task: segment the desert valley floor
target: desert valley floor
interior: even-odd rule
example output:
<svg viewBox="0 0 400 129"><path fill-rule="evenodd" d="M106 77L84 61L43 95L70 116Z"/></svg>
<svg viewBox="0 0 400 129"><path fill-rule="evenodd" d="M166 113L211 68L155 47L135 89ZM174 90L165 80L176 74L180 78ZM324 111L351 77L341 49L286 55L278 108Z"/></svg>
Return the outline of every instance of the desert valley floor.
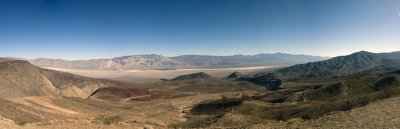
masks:
<svg viewBox="0 0 400 129"><path fill-rule="evenodd" d="M315 62L319 65L304 64L287 67L257 67L210 69L155 70L139 71L78 70L55 68L40 68L26 61L13 59L0 59L0 89L0 127L7 129L19 128L46 129L58 128L62 129L123 128L129 129L134 128L148 129L169 128L298 128L399 128L400 100L398 96L400 92L400 71L390 69L391 64L377 72L368 72L360 74L345 74L345 72L325 72L321 70L311 74L296 76L310 66L320 66L333 64L338 60L343 62L342 58L354 58L358 61L368 59L375 54L361 52L345 57L339 57L321 62ZM341 76L333 76L333 74L344 74Z"/></svg>
<svg viewBox="0 0 400 129"><path fill-rule="evenodd" d="M320 118L307 121L295 120L287 122L281 121L274 121L272 120L244 127L242 128L252 128L256 129L265 128L316 128L324 129L349 128L377 129L375 128L395 128L400 127L400 118L399 120L400 112L400 97L396 97L373 103L364 107L353 109L349 111L339 112L334 112L326 115ZM0 127L7 129L52 129L56 128L63 129L89 129L93 128L104 129L135 129L135 128L139 129L148 128L148 129L155 128L166 128L162 126L156 126L150 123L148 124L139 124L139 122L134 123L122 123L109 125L105 125L100 122L93 122L87 118L79 119L75 113L76 117L64 120L59 122L55 121L51 123L32 124L28 124L24 126L20 126L13 123L10 119L0 118ZM245 118L238 117L232 120L239 121L245 121ZM36 97L38 100L47 98ZM64 108L60 108L57 110L61 110ZM78 112L81 114L82 112Z"/></svg>
<svg viewBox="0 0 400 129"><path fill-rule="evenodd" d="M201 72L205 72L210 75L215 77L219 77L223 78L235 71L247 74L251 74L259 72L268 72L278 68L286 67L284 66L260 66L258 67L249 67L229 68L225 68L203 69L188 69L166 70L122 70L118 71L106 70L93 70L71 69L62 68L48 67L44 67L47 69L70 73L83 76L97 78L111 79L114 80L126 82L140 83L144 83L155 82L160 81L160 79L171 79L178 76L188 74Z"/></svg>
<svg viewBox="0 0 400 129"><path fill-rule="evenodd" d="M0 0L0 129L400 129L400 0Z"/></svg>

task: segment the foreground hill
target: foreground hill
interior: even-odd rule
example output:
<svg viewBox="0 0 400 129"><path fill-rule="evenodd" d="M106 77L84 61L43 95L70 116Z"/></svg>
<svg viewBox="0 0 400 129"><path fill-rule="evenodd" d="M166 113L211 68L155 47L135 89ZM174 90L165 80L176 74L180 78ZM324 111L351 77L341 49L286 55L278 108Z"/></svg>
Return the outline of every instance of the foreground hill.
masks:
<svg viewBox="0 0 400 129"><path fill-rule="evenodd" d="M26 61L7 59L0 59L0 102L0 128L68 128L130 128L134 127L141 128L167 128L172 124L182 122L186 120L185 115L186 111L200 102L217 100L223 97L236 97L243 94L258 94L266 90L250 83L227 80L208 77L199 79L197 78L185 78L182 80L176 80L146 84L134 84L89 78L79 76L40 68L33 65ZM208 76L203 73L199 73L200 76Z"/></svg>
<svg viewBox="0 0 400 129"><path fill-rule="evenodd" d="M378 72L388 72L400 69L400 52L386 53L373 53L362 51L346 56L342 56L333 58L328 60L303 64L296 65L280 70L276 73L280 76L285 78L290 77L292 78L301 77L322 78L326 78L338 76L344 76L363 73Z"/></svg>
<svg viewBox="0 0 400 129"><path fill-rule="evenodd" d="M233 80L222 78L215 78L203 73L198 73L179 76L178 79L146 84L133 84L94 79L38 68L25 61L6 59L0 59L0 88L5 89L1 91L0 102L0 126L8 128L10 126L40 128L130 128L134 127L149 128L276 128L321 127L313 122L329 113L337 111L346 111L366 105L371 102L392 97L398 96L400 92L400 71L394 71L387 73L374 73L333 78L317 78L277 79L273 74L246 76ZM271 90L272 85L279 87ZM239 72L232 74L242 76ZM385 116L378 113L379 117ZM395 124L390 125L395 128Z"/></svg>
<svg viewBox="0 0 400 129"><path fill-rule="evenodd" d="M189 120L175 126L179 128L263 128L296 128L305 126L322 128L327 127L320 123L316 124L294 126L289 124L304 121L307 123L311 123L315 120L329 113L337 111L346 111L367 105L372 102L379 101L383 99L399 96L400 86L400 71L386 73L375 73L326 79L322 78L314 79L310 78L306 79L291 79L285 80L285 89L270 90L263 95L251 96L243 96L240 98L227 98L214 101L201 103L191 109L188 114ZM345 127L350 127L354 128L368 126L358 124L358 119L352 119L348 118L346 124L355 123ZM377 113L376 116L369 116L372 114L365 114L372 118L378 119L385 116L384 113ZM272 120L285 121L287 122L280 122L277 127ZM394 123L390 123L392 128L398 128L398 124ZM317 122L330 123L328 121L321 120ZM383 125L381 119L376 125ZM265 124L267 126L258 126L257 123ZM335 116L336 119L340 119L340 117ZM365 125L367 120L363 120ZM331 125L331 127L340 127Z"/></svg>
<svg viewBox="0 0 400 129"><path fill-rule="evenodd" d="M192 55L185 55L173 57L169 57L165 56L152 54L153 55L137 55L117 57L110 59L102 59L82 60L70 61L59 59L51 59L41 58L32 60L28 60L33 64L42 67L55 67L62 68L79 69L122 70L166 70L170 69L193 68L218 68L241 67L259 66L276 65L291 65L310 62L324 60L329 58L316 56L300 55L295 55L280 53L274 54L243 55L225 56Z"/></svg>
<svg viewBox="0 0 400 129"><path fill-rule="evenodd" d="M0 97L11 98L33 96L57 96L76 97L85 98L91 95L95 91L99 88L108 85L109 83L108 81L104 80L93 79L79 76L66 73L49 70L40 68L33 65L26 61L9 59L0 59Z"/></svg>
<svg viewBox="0 0 400 129"><path fill-rule="evenodd" d="M400 97L391 98L376 102L374 102L364 107L356 108L348 111L340 112L334 112L324 116L317 119L312 119L308 121L303 121L299 119L293 119L292 122L282 122L266 121L258 124L254 124L243 127L244 128L255 129L266 128L289 129L301 129L305 128L322 129L337 129L341 128L364 129L370 129L383 128L392 129L400 127L400 121L397 116L400 116L400 108L398 108L400 105Z"/></svg>

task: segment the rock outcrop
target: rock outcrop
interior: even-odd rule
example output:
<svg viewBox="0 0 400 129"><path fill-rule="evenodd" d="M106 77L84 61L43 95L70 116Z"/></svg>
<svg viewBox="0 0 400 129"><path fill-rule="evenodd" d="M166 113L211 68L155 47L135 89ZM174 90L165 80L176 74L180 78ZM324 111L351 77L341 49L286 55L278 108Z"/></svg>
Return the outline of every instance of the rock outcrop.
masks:
<svg viewBox="0 0 400 129"><path fill-rule="evenodd" d="M243 74L238 72L233 72L233 73L227 76L226 79L235 80L242 77L243 77L247 76Z"/></svg>
<svg viewBox="0 0 400 129"><path fill-rule="evenodd" d="M212 78L211 76L203 72L198 72L200 73L195 73L186 75L182 75L172 79L172 81L183 80L198 79L205 79Z"/></svg>

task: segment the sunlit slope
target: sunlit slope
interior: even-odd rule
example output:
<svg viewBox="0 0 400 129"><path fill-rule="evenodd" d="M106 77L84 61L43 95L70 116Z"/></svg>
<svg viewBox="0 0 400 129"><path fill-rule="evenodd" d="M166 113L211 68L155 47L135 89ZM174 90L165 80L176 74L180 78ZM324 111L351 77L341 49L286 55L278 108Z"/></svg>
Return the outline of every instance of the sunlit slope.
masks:
<svg viewBox="0 0 400 129"><path fill-rule="evenodd" d="M106 86L110 82L103 80L93 79L79 76L50 70L42 69L35 66L26 61L6 59L0 59L0 88L3 90L0 90L0 97L9 98L21 97L34 96L60 96L75 97L86 98L92 93L100 87Z"/></svg>

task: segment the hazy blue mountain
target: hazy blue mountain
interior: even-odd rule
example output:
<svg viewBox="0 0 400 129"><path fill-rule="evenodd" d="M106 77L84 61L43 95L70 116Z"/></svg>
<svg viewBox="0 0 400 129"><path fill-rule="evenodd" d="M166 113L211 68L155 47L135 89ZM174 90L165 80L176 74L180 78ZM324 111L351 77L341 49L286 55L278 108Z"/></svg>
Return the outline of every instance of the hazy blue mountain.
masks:
<svg viewBox="0 0 400 129"><path fill-rule="evenodd" d="M27 60L31 62L31 63L41 67L57 67L61 68L84 69L95 69L118 70L143 70L166 69L196 68L217 68L240 67L258 66L277 65L291 65L304 63L324 60L329 58L325 57L302 55L296 55L281 53L277 53L275 54L242 55L226 56L195 55L185 55L173 57L169 57L160 55L153 54L147 55L136 55L117 57L109 59L76 60L75 61L71 61L59 59L52 59L40 58L32 60Z"/></svg>

